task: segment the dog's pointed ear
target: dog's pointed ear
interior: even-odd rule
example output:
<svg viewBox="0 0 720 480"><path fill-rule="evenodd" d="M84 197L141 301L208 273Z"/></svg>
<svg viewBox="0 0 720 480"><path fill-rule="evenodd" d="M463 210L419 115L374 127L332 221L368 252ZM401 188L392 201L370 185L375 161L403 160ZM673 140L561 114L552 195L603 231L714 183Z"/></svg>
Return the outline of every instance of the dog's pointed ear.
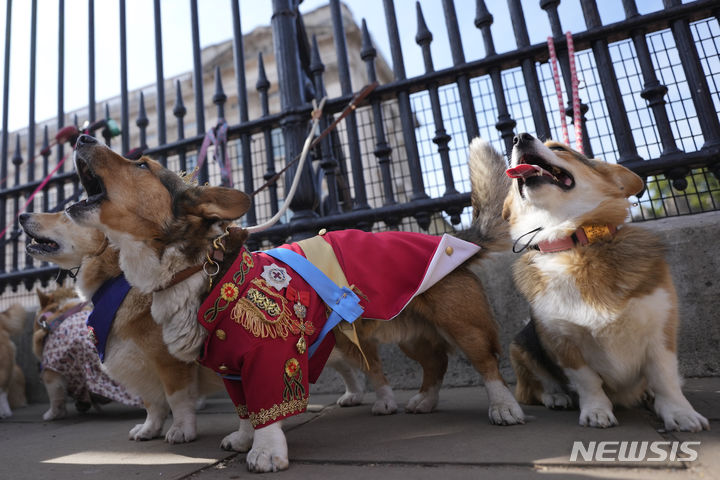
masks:
<svg viewBox="0 0 720 480"><path fill-rule="evenodd" d="M251 203L250 197L242 191L224 187L203 186L186 189L175 199L175 215L193 215L210 220L234 220L240 218L249 210Z"/></svg>
<svg viewBox="0 0 720 480"><path fill-rule="evenodd" d="M644 182L641 177L622 165L599 162L600 167L604 174L609 175L615 182L625 197L637 194L643 190L645 186Z"/></svg>
<svg viewBox="0 0 720 480"><path fill-rule="evenodd" d="M48 305L50 301L50 296L46 294L42 291L38 289L36 291L39 303L41 309Z"/></svg>

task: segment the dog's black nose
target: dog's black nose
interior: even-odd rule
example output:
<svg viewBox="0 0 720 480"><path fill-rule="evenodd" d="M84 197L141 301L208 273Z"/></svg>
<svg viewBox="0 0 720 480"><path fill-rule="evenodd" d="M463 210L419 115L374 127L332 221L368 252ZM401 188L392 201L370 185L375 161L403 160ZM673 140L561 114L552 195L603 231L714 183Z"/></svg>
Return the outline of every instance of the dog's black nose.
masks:
<svg viewBox="0 0 720 480"><path fill-rule="evenodd" d="M520 145L532 142L534 138L531 134L527 133L521 133L518 135L514 136L513 141L513 145L519 146Z"/></svg>
<svg viewBox="0 0 720 480"><path fill-rule="evenodd" d="M83 134L78 137L78 138L76 142L76 148L81 146L84 145L89 145L96 144L98 143L97 139L89 135Z"/></svg>
<svg viewBox="0 0 720 480"><path fill-rule="evenodd" d="M21 213L18 218L20 223L22 224L31 216L27 213Z"/></svg>

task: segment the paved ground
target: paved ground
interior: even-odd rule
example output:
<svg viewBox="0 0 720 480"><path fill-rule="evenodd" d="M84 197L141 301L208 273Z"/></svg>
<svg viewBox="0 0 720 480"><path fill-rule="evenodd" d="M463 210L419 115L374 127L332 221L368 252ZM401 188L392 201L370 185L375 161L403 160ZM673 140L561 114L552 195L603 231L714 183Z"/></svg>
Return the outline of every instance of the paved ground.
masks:
<svg viewBox="0 0 720 480"><path fill-rule="evenodd" d="M427 415L399 414L387 417L373 417L369 409L375 395L368 394L364 405L351 408L336 408L334 395L311 396L311 411L285 422L292 466L290 470L272 475L282 479L342 478L346 480L371 478L377 480L401 478L443 480L487 478L496 479L524 479L532 475L569 480L584 478L644 478L661 479L720 478L720 378L689 379L684 390L695 408L711 420L711 431L698 434L665 433L654 416L642 409L616 412L621 426L603 431L577 426L577 411L550 411L540 407L526 407L527 422L524 426L498 427L487 423L487 399L481 387L443 389L438 412ZM16 411L12 418L0 421L0 479L14 480L31 479L75 480L84 478L109 479L170 479L223 480L254 477L246 471L243 454L222 451L218 445L223 436L236 428L234 409L227 399L216 398L199 415L198 440L186 445L169 445L162 441L132 442L127 440L127 431L145 417L143 411L116 405L106 406L102 411L79 415L72 413L67 419L51 422L41 421L41 415L48 406L38 404ZM569 462L573 441L581 441L586 448L593 441L624 441L701 442L684 446L699 452L697 461L643 461L632 464L613 462ZM396 393L400 402L407 400L413 392L401 391ZM672 453L673 443L656 445L664 451Z"/></svg>

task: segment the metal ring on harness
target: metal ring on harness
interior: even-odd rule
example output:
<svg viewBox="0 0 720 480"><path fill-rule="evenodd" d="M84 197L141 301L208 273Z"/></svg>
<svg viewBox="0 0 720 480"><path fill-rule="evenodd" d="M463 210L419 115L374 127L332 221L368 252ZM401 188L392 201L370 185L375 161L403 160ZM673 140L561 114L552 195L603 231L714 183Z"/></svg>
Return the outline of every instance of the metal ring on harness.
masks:
<svg viewBox="0 0 720 480"><path fill-rule="evenodd" d="M207 260L203 265L203 269L204 273L210 277L214 277L215 276L219 273L220 269L220 268L219 264L213 261L208 258L208 262ZM207 270L209 264L214 265L216 269L215 272L211 273Z"/></svg>

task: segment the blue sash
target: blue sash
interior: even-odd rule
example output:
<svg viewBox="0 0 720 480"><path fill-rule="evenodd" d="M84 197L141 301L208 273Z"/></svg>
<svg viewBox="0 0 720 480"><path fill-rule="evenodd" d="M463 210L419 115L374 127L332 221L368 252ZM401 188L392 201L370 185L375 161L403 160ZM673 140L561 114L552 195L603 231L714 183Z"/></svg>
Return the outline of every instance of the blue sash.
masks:
<svg viewBox="0 0 720 480"><path fill-rule="evenodd" d="M314 343L307 349L311 358L328 332L338 324L342 319L351 323L361 316L363 309L359 304L360 298L347 286L339 287L319 269L303 256L291 250L282 248L276 248L262 252L286 264L301 276L317 293L332 311Z"/></svg>

